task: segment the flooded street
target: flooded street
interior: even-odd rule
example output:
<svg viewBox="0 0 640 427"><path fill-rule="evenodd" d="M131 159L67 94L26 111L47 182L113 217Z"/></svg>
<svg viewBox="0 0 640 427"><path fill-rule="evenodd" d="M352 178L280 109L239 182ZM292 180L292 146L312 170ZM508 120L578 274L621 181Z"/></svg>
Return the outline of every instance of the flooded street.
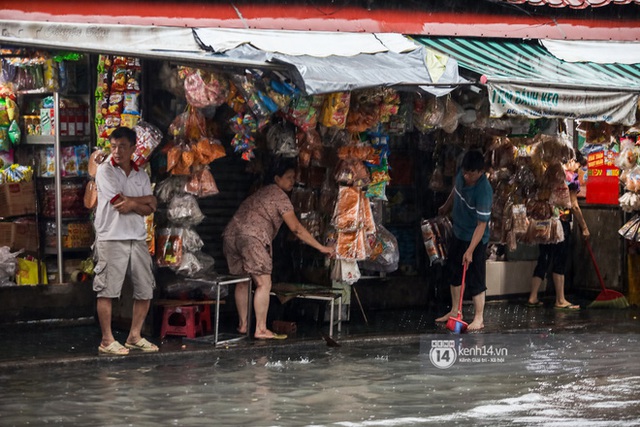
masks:
<svg viewBox="0 0 640 427"><path fill-rule="evenodd" d="M640 345L636 333L522 333L495 334L424 334L412 339L394 339L347 342L338 348L298 346L253 349L248 353L228 353L216 356L192 354L179 361L134 359L104 363L100 362L33 367L0 373L0 424L4 426L45 425L91 426L95 425L122 426L160 425L192 426L231 425L271 426L408 426L412 425L547 426L640 426L640 365L636 362Z"/></svg>

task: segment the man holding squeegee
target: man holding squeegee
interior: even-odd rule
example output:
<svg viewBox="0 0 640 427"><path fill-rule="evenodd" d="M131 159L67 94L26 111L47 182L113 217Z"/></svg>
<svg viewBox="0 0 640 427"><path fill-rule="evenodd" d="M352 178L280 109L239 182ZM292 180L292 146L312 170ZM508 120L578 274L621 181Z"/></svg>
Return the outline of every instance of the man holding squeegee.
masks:
<svg viewBox="0 0 640 427"><path fill-rule="evenodd" d="M447 322L450 317L454 317L458 314L463 266L467 267L466 281L465 285L472 298L474 306L474 320L468 325L467 330L472 331L484 328L484 310L486 289L486 251L490 233L488 225L491 213L493 191L485 173L484 157L481 152L474 150L466 152L462 160L461 168L456 177L454 187L447 200L438 210L438 215L445 215L452 212L453 236L449 250L447 263L450 270L452 304L451 311L436 320L436 322Z"/></svg>

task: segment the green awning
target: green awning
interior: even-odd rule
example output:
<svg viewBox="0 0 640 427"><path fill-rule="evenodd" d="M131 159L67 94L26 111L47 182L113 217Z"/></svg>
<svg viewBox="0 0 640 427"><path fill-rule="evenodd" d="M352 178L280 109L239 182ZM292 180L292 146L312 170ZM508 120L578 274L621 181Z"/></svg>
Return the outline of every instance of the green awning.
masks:
<svg viewBox="0 0 640 427"><path fill-rule="evenodd" d="M456 58L461 68L486 76L488 82L501 83L512 83L543 86L554 86L572 88L640 92L640 64L599 64L592 62L566 62L553 56L536 40L502 40L447 37L415 37L414 39L428 47Z"/></svg>
<svg viewBox="0 0 640 427"><path fill-rule="evenodd" d="M640 90L640 64L580 62L567 62L555 57L535 40L527 40L443 37L415 37L414 39L428 47L457 59L460 69L480 75L479 82L486 85L489 92L492 118L507 115L532 117L566 118L590 121L604 121L610 123L634 124Z"/></svg>

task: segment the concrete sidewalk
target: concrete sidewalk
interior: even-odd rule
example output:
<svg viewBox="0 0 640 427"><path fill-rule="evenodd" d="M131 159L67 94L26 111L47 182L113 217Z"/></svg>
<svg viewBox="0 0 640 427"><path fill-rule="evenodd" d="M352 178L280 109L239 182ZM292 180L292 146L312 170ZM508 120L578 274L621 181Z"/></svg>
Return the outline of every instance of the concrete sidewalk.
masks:
<svg viewBox="0 0 640 427"><path fill-rule="evenodd" d="M298 322L298 331L285 340L265 340L245 339L231 344L215 346L205 340L188 340L181 337L168 336L161 343L158 337L146 337L160 346L160 352L147 354L132 351L129 356L119 357L99 356L100 329L92 317L68 322L40 322L0 325L0 369L14 369L37 365L77 363L101 363L125 359L132 360L139 358L177 358L210 354L228 354L237 351L265 352L271 347L293 345L327 347L322 335L328 333L328 325L314 322ZM577 311L565 311L553 309L553 300L544 300L545 307L529 308L521 301L491 301L487 303L485 314L485 329L482 333L583 333L634 334L640 332L640 309L636 307L625 309L584 309ZM367 313L368 325L353 308L350 322L344 322L340 332L334 332L334 341L344 344L360 340L379 340L417 337L421 334L432 333L452 334L441 324L435 324L434 319L441 313L432 308L385 311L374 311ZM122 343L126 339L127 331L114 330L115 337ZM472 314L472 306L465 303L464 318L470 321Z"/></svg>

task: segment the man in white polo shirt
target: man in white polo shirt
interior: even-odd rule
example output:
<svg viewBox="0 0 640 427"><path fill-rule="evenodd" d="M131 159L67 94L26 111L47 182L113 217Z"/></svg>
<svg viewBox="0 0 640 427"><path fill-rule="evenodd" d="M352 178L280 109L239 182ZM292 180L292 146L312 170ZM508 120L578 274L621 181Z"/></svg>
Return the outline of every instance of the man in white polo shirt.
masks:
<svg viewBox="0 0 640 427"><path fill-rule="evenodd" d="M153 195L148 174L139 169L131 159L136 147L136 132L128 127L119 127L110 135L111 155L98 167L96 178L98 201L94 223L96 231L97 260L93 289L97 294L97 312L102 334L99 353L110 355L126 355L132 349L148 352L158 351L158 347L140 336L142 327L149 309L155 285L155 281L152 271L152 261L146 242L146 230L144 217L154 212L158 203ZM124 346L114 339L111 327L112 313L112 299L120 297L124 279L128 273L133 285L133 311L131 328Z"/></svg>

